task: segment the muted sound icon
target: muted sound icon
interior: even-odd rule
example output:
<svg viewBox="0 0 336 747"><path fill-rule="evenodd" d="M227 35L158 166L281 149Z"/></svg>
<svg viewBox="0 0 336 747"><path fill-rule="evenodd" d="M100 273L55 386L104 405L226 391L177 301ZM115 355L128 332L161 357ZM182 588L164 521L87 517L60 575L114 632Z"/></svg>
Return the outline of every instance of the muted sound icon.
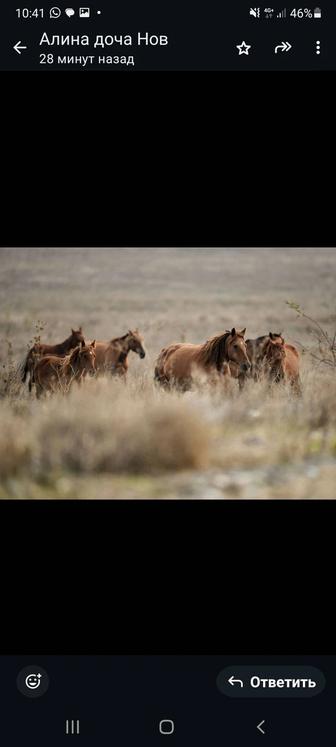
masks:
<svg viewBox="0 0 336 747"><path fill-rule="evenodd" d="M79 735L80 733L80 723L78 719L76 720L69 720L67 719L65 723L65 734L68 735Z"/></svg>

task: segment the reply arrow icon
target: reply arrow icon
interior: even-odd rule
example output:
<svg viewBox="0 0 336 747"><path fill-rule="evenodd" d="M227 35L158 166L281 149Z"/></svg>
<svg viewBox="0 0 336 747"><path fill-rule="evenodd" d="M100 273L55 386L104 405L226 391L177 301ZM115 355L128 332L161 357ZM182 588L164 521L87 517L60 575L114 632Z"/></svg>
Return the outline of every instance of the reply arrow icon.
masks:
<svg viewBox="0 0 336 747"><path fill-rule="evenodd" d="M233 675L228 680L228 681L232 687L233 686L236 684L239 684L241 688L242 687L244 686L243 681L239 679L235 679Z"/></svg>
<svg viewBox="0 0 336 747"><path fill-rule="evenodd" d="M23 45L22 45L21 41L19 41L14 45L13 49L19 54L21 54L21 50L26 49L27 49L27 47Z"/></svg>

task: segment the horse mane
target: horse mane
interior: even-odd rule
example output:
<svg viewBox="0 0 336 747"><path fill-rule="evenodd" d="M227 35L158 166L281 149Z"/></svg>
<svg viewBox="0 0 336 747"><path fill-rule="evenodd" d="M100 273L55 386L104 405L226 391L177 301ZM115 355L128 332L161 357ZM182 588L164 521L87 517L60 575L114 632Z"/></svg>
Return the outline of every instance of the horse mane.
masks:
<svg viewBox="0 0 336 747"><path fill-rule="evenodd" d="M110 342L111 343L118 343L120 341L124 340L128 337L129 333L128 331L125 335L115 338L111 339Z"/></svg>
<svg viewBox="0 0 336 747"><path fill-rule="evenodd" d="M208 340L201 346L201 350L199 356L200 361L202 361L205 366L216 365L217 370L221 370L222 365L224 360L228 360L226 352L226 343L228 338L231 334L231 332L227 331L223 334L214 336Z"/></svg>
<svg viewBox="0 0 336 747"><path fill-rule="evenodd" d="M81 349L81 345L79 345L67 356L68 360L68 363L74 368L78 366L79 361L79 357Z"/></svg>

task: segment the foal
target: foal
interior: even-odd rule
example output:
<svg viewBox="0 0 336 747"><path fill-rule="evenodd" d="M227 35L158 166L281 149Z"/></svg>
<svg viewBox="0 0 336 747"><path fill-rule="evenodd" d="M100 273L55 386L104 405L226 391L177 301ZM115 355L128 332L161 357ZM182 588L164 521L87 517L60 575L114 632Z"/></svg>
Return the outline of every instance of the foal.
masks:
<svg viewBox="0 0 336 747"><path fill-rule="evenodd" d="M247 351L251 361L252 367L252 375L255 381L258 381L262 376L266 376L270 382L278 383L283 380L288 381L298 395L301 391L301 386L299 368L300 370L300 357L298 351L293 345L286 343L281 334L274 333L270 332L269 334L252 340L247 340Z"/></svg>
<svg viewBox="0 0 336 747"><path fill-rule="evenodd" d="M58 390L65 391L69 391L74 380L80 385L87 374L93 375L96 371L95 360L95 340L87 346L79 346L68 355L62 358L50 355L41 357L35 364L33 371L33 382L36 386L36 395L38 399L45 392L54 392Z"/></svg>
<svg viewBox="0 0 336 747"><path fill-rule="evenodd" d="M82 332L82 327L78 327L80 328L77 330L72 329L69 337L61 343L53 345L48 344L36 343L28 352L23 366L22 377L22 382L24 383L28 374L29 374L29 381L28 383L29 391L31 391L33 382L32 377L34 366L38 358L47 355L51 355L59 357L63 357L67 355L79 345L85 346L85 341Z"/></svg>

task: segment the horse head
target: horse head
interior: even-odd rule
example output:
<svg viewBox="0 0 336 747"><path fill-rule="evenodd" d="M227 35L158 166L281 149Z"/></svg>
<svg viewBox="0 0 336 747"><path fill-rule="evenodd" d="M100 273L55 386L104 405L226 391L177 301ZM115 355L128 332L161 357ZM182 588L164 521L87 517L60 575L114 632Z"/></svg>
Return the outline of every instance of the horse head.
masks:
<svg viewBox="0 0 336 747"><path fill-rule="evenodd" d="M232 328L230 332L227 334L225 342L226 344L226 354L229 361L231 361L239 366L240 372L245 374L250 370L251 366L250 360L247 353L246 343L244 338L246 330L246 328L239 330Z"/></svg>
<svg viewBox="0 0 336 747"><path fill-rule="evenodd" d="M127 336L128 348L139 355L143 359L146 354L143 343L143 338L137 329L134 330L128 330Z"/></svg>
<svg viewBox="0 0 336 747"><path fill-rule="evenodd" d="M285 345L285 341L281 334L278 334L270 332L269 337L264 349L264 359L271 368L271 370L275 370L275 369L279 372L283 371L284 360L286 356Z"/></svg>
<svg viewBox="0 0 336 747"><path fill-rule="evenodd" d="M95 350L96 344L95 340L87 345L79 345L71 354L70 359L70 363L73 369L76 374L82 374L86 375L87 373L92 376L96 373L96 354Z"/></svg>
<svg viewBox="0 0 336 747"><path fill-rule="evenodd" d="M82 327L80 326L78 330L71 329L71 341L73 342L73 346L76 347L79 345L83 347L85 346L85 341L84 337L82 333Z"/></svg>

